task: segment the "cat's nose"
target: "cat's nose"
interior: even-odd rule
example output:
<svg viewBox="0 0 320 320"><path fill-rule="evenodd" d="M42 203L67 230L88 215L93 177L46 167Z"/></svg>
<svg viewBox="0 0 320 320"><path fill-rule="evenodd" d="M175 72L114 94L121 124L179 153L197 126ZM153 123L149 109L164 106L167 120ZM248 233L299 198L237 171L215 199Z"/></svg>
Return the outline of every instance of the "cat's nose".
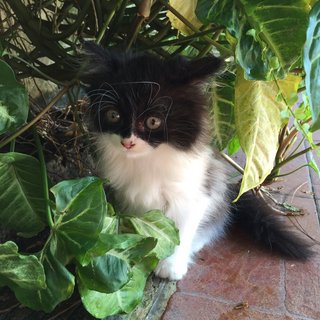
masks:
<svg viewBox="0 0 320 320"><path fill-rule="evenodd" d="M126 148L128 150L134 147L135 145L135 143L130 139L123 139L121 142L121 143L125 149Z"/></svg>

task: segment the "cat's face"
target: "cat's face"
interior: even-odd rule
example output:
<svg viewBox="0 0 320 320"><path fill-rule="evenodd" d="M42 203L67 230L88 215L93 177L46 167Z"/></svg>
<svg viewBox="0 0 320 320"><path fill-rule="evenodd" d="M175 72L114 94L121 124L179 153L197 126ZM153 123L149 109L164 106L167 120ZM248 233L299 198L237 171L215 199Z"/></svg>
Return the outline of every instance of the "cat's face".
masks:
<svg viewBox="0 0 320 320"><path fill-rule="evenodd" d="M119 148L129 156L137 156L147 154L162 144L168 144L178 149L188 150L200 139L204 139L208 132L208 114L205 96L199 82L217 69L220 63L218 59L211 57L199 63L198 61L190 62L181 58L166 61L150 55L113 54L98 47L90 45L90 72L85 79L90 86L88 93L90 100L90 118L93 130L104 135L111 141L114 146Z"/></svg>

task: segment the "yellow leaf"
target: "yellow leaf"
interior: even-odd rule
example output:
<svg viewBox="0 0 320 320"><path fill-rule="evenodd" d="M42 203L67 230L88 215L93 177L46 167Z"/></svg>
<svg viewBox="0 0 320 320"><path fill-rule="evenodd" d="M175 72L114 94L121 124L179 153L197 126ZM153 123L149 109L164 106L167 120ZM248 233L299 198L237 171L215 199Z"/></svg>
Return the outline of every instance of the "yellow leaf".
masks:
<svg viewBox="0 0 320 320"><path fill-rule="evenodd" d="M197 0L183 1L185 0L170 0L169 3L170 5L189 21L192 25L198 29L202 26L202 24L198 19L195 14L195 10L197 5ZM175 16L172 12L168 11L167 15L173 27L178 30L182 33L188 35L194 33L191 29L184 24L179 18Z"/></svg>
<svg viewBox="0 0 320 320"><path fill-rule="evenodd" d="M281 122L280 111L286 107L283 101L278 102L276 98L279 91L277 84L272 81L256 81L244 80L243 71L238 68L235 91L235 123L241 146L246 156L246 164L239 194L236 200L245 192L261 184L270 173L273 168L275 156L278 148L278 142L279 132L281 128Z"/></svg>
<svg viewBox="0 0 320 320"><path fill-rule="evenodd" d="M292 106L297 102L298 98L298 93L297 95L298 88L302 78L299 76L291 74L288 74L288 75L285 79L281 80L277 80L277 82L283 96L288 104L288 106Z"/></svg>

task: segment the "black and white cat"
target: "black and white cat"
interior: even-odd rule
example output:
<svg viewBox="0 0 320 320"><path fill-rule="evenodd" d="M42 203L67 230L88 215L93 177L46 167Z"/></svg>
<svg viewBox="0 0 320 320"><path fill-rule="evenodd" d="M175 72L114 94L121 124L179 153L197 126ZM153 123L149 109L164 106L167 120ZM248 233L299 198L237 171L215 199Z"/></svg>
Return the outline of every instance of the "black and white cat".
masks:
<svg viewBox="0 0 320 320"><path fill-rule="evenodd" d="M98 164L100 175L109 180L119 202L126 212L141 214L152 209L160 209L175 222L180 234L180 243L173 255L160 262L155 272L159 277L178 280L185 275L193 255L206 245L221 237L233 222L237 221L260 243L287 256L303 260L312 254L307 242L290 231L263 205L249 194L244 195L234 207L230 205L232 199L225 166L210 145L210 128L207 97L204 87L207 79L219 70L222 61L212 56L190 61L181 57L165 60L149 54L113 53L88 42L85 46L87 63L82 79L88 86L88 94L91 103L90 110L91 125L95 133L98 153Z"/></svg>

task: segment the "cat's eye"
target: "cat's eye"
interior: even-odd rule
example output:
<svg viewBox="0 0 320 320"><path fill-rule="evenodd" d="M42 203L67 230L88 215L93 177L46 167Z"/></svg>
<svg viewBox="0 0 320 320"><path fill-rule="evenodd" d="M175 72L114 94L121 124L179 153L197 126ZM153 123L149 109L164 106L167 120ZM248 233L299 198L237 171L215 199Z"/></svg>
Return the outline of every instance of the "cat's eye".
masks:
<svg viewBox="0 0 320 320"><path fill-rule="evenodd" d="M162 120L160 118L156 117L150 117L146 119L145 124L146 125L148 129L152 130L156 130L157 129L161 126L162 122Z"/></svg>
<svg viewBox="0 0 320 320"><path fill-rule="evenodd" d="M109 109L106 113L106 118L109 123L115 123L119 122L120 118L120 116L119 112L115 109Z"/></svg>

